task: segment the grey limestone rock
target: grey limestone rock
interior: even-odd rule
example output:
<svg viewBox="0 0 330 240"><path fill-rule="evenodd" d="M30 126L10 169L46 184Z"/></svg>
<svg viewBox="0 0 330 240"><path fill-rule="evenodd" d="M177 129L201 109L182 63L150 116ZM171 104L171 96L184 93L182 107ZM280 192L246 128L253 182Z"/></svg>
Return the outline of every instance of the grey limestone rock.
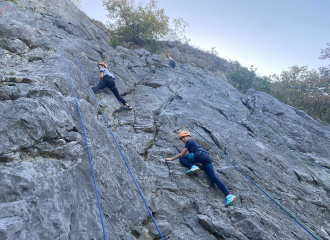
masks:
<svg viewBox="0 0 330 240"><path fill-rule="evenodd" d="M65 30L66 26L89 82L93 86L99 82L98 62L106 61L116 76L116 85L121 95L133 106L133 110L127 112L108 89L101 90L96 96L123 153L154 217L165 239L177 240L250 239L314 239L309 234L244 176L236 168L195 133L192 137L211 154L216 173L231 192L238 198L234 206L226 208L224 195L207 177L203 171L192 177L183 174L186 170L178 161L164 162L165 158L178 154L184 147L176 131L191 130L150 91L155 93L207 140L236 165L249 177L322 239L330 239L329 174L312 163L314 161L330 172L329 154L330 129L301 111L286 105L266 94L251 90L244 96L230 85L222 73L229 67L226 60L194 55L197 50L171 42L168 46L178 64L177 70L169 67L163 55L150 53L143 49L130 50L123 47L111 48L106 41L108 37L100 23L91 20L68 0L48 1L18 0L18 4L1 0L0 10L10 3L11 7L0 16L0 240L46 239L102 239L103 235L90 164L78 111L63 61L54 23L54 17L68 71L81 111L94 168L103 213L104 223L108 239L157 240L160 236L148 213L117 147L106 126L74 53ZM287 148L272 132L288 143ZM135 79L135 74L149 89ZM134 75L128 72L122 63L126 65ZM256 121L271 130L261 128Z"/></svg>

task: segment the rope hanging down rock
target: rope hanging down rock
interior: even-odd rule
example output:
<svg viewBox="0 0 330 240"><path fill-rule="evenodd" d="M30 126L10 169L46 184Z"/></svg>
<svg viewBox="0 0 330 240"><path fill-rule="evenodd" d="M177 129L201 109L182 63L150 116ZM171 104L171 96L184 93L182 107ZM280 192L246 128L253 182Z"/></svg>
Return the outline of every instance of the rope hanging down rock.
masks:
<svg viewBox="0 0 330 240"><path fill-rule="evenodd" d="M186 73L181 70L179 71L192 81L192 83L203 89L208 92L222 102L237 112L241 114L251 121L253 123L259 127L263 129L272 135L276 138L290 150L301 163L302 161L293 153L296 152L312 163L314 165L322 169L330 175L330 171L329 171L319 164L317 163L307 156L299 151L299 150L286 141L282 136L278 136L278 134L273 133L276 131L272 131L265 126L264 126L256 120L253 119L236 108L231 104L227 101L221 98L214 94L214 91L208 89L202 85L191 79ZM303 163L302 163L305 167L309 169L323 184L330 189L330 187L316 174L308 167ZM326 175L329 180L329 175ZM262 94L266 95L267 94L261 93Z"/></svg>
<svg viewBox="0 0 330 240"><path fill-rule="evenodd" d="M269 194L264 190L240 169L232 162L221 152L216 148L208 141L196 130L188 123L178 114L167 104L153 91L149 88L134 74L120 61L119 61L125 68L125 69L133 75L140 83L142 85L150 92L154 95L169 109L183 122L193 131L203 139L203 140L223 157L233 166L242 174L252 183L268 197L277 205L289 216L295 221L310 234L313 238L318 240L322 238L316 235L313 231L306 226L298 219L291 213L285 208Z"/></svg>
<svg viewBox="0 0 330 240"><path fill-rule="evenodd" d="M83 73L90 90L91 90L92 93L100 111L107 126L112 136L121 155L126 165L135 184L144 203L149 213L149 214L153 221L162 240L165 240L152 214L144 197L142 192L139 187L137 182L131 170L123 153L114 135L108 122L103 113L95 95L91 87L81 63L75 50L63 19L61 19L66 31L66 33L73 49L74 53L76 58L79 63L81 69ZM111 68L112 63L112 61L110 66Z"/></svg>
<svg viewBox="0 0 330 240"><path fill-rule="evenodd" d="M76 95L74 90L67 67L62 49L61 43L60 40L58 33L56 24L55 17L53 17L54 21L55 28L57 36L59 43L62 56L65 67L70 85L73 92L78 110L81 123L85 140L86 145L87 149L93 177L96 194L97 198L100 215L102 226L104 238L104 240L106 240L106 233L105 231L103 219L101 207L98 193L96 181L94 173L92 161L90 152L88 144L87 137L85 131L85 129L81 114L80 109Z"/></svg>

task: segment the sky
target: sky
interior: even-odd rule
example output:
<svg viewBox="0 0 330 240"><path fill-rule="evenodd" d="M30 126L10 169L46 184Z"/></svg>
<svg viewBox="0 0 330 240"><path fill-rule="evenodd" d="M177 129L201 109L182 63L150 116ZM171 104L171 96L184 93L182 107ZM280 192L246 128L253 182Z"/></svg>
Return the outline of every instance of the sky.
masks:
<svg viewBox="0 0 330 240"><path fill-rule="evenodd" d="M181 17L190 24L185 32L192 45L209 50L214 47L221 57L226 59L240 62L243 66L248 67L252 65L258 69L257 73L263 76L267 76L271 74L278 74L294 65L303 66L307 65L311 70L330 65L329 60L319 60L321 49L325 49L330 41L330 0L212 0L158 0L158 8L164 8L166 13L171 19ZM106 16L107 12L104 8L101 0L81 0L82 9L88 16L104 23L108 21ZM140 1L136 0L137 3L146 3L148 0Z"/></svg>

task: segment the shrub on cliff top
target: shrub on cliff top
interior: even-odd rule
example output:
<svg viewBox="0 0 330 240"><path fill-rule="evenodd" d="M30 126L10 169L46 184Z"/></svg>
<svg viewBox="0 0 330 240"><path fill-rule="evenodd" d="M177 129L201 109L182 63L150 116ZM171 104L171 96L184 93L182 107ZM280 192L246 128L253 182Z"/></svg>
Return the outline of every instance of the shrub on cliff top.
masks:
<svg viewBox="0 0 330 240"><path fill-rule="evenodd" d="M165 12L163 8L157 10L157 3L155 0L151 0L146 4L135 5L135 0L104 0L103 3L106 8L109 12L108 17L110 20L109 27L112 34L112 41L117 44L123 42L132 42L135 44L140 45L150 41L158 39L159 34L166 35L169 30L169 17L165 15Z"/></svg>

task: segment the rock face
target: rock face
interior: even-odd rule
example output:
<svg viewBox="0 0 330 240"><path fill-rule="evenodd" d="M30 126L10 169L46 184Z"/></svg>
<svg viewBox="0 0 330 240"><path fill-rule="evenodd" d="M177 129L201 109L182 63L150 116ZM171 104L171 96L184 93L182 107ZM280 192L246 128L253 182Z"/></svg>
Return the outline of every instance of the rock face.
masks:
<svg viewBox="0 0 330 240"><path fill-rule="evenodd" d="M197 48L189 46L188 44L184 44L177 42L161 42L163 49L171 55L173 59L182 63L186 63L193 66L197 66L207 72L212 72L218 74L216 75L221 75L221 73L229 71L231 67L231 63L224 59L218 57L214 54L207 53Z"/></svg>
<svg viewBox="0 0 330 240"><path fill-rule="evenodd" d="M56 23L68 70L82 114L98 186L106 231L108 239L160 239L112 137L108 130L93 98L64 29L65 24L89 81L93 86L100 80L96 64L101 60L110 63L112 53L116 54L112 67L120 93L135 109L126 112L108 89L95 94L154 216L165 238L174 240L249 239L314 239L309 234L227 161L193 132L193 138L208 150L213 159L216 172L232 193L239 197L234 206L225 208L223 193L210 183L203 171L192 177L184 175L186 169L177 161L164 163L164 159L178 154L184 147L172 125L178 130L190 130L180 119L153 96L127 72L121 63L125 64L144 83L254 181L277 201L322 239L330 239L329 174L313 164L293 149L295 148L330 172L329 154L330 129L298 110L282 103L268 95L250 90L247 95L242 95L228 83L223 75L201 70L196 62L189 62L190 57L176 64L180 67L177 71L168 66L161 55L151 54L143 49L129 50L119 46L115 51L106 42L108 36L71 3L67 0L49 1L37 1L19 0L18 4L0 1L0 10L10 3L10 7L0 17L0 183L0 239L62 239L103 239L101 226L90 165L76 103L67 76L54 26L53 16L57 16ZM287 147L277 138L253 122L250 118L257 120L292 146ZM213 92L204 90L198 86L202 85ZM225 63L218 71L226 68Z"/></svg>

